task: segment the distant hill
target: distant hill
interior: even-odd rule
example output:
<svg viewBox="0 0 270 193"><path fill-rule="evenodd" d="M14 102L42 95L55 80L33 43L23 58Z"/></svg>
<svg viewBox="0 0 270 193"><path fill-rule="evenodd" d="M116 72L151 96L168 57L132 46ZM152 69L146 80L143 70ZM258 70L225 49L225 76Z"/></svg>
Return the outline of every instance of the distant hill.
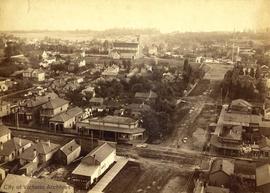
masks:
<svg viewBox="0 0 270 193"><path fill-rule="evenodd" d="M114 29L110 29L102 31L86 30L61 31L38 30L24 31L5 31L4 33L10 34L14 35L18 37L32 39L42 39L45 37L73 40L90 40L94 38L105 38L119 36L123 36L132 35L130 36L139 35L151 35L160 34L160 31L159 31L155 29L138 29L120 28L116 28Z"/></svg>

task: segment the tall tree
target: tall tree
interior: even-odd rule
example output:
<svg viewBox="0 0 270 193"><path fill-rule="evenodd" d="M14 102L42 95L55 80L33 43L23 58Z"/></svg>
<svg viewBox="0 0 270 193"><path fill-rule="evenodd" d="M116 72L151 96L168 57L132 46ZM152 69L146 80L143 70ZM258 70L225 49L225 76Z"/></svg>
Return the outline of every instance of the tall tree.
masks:
<svg viewBox="0 0 270 193"><path fill-rule="evenodd" d="M190 65L188 59L186 59L184 60L183 71L183 80L187 83L189 83L191 74L192 72L191 66Z"/></svg>
<svg viewBox="0 0 270 193"><path fill-rule="evenodd" d="M251 68L250 72L250 76L254 78L255 74L254 68Z"/></svg>
<svg viewBox="0 0 270 193"><path fill-rule="evenodd" d="M255 76L256 79L260 79L261 77L261 70L260 65L257 65Z"/></svg>

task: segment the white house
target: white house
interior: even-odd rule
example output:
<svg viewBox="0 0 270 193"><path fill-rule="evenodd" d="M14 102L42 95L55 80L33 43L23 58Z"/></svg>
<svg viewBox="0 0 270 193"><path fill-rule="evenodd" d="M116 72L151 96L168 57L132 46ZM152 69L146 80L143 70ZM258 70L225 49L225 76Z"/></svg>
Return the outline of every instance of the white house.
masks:
<svg viewBox="0 0 270 193"><path fill-rule="evenodd" d="M47 59L48 57L48 55L46 51L43 51L42 55L42 59Z"/></svg>
<svg viewBox="0 0 270 193"><path fill-rule="evenodd" d="M81 151L81 147L74 139L72 140L60 148L57 153L57 160L61 163L65 165L69 165L71 163L80 156Z"/></svg>
<svg viewBox="0 0 270 193"><path fill-rule="evenodd" d="M33 70L32 74L32 78L38 81L44 81L45 79L45 72L41 71L43 70L36 69L34 70Z"/></svg>
<svg viewBox="0 0 270 193"><path fill-rule="evenodd" d="M79 185L81 185L86 189L88 189L90 185L97 181L100 176L115 162L116 156L116 149L111 145L107 143L103 143L103 144L99 146L96 148L83 158L81 162L73 172L71 177L74 182L79 182Z"/></svg>
<svg viewBox="0 0 270 193"><path fill-rule="evenodd" d="M11 133L10 128L9 130L6 126L2 126L1 124L0 129L0 143L2 143L2 144L6 142L11 139Z"/></svg>
<svg viewBox="0 0 270 193"><path fill-rule="evenodd" d="M84 67L86 64L85 59L81 60L80 60L78 64L78 67Z"/></svg>

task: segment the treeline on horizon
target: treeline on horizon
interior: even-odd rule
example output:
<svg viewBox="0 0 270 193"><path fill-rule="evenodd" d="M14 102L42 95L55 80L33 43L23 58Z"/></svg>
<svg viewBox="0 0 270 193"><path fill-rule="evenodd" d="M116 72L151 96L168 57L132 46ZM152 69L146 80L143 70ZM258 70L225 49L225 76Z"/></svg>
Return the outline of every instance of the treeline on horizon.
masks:
<svg viewBox="0 0 270 193"><path fill-rule="evenodd" d="M180 35L195 35L199 34L206 35L222 35L226 34L243 35L257 35L268 34L269 36L269 31L258 32L246 31L243 32L239 31L208 31L210 32L200 31L195 32L193 31L188 31L182 32L182 31L162 32L158 29L154 28L110 28L112 29L98 30L84 29L64 30L53 30L45 29L37 30L39 29L33 30L0 30L2 32L24 33L32 33L52 32L57 32L78 33L110 33L114 34L115 33L140 34L155 34Z"/></svg>

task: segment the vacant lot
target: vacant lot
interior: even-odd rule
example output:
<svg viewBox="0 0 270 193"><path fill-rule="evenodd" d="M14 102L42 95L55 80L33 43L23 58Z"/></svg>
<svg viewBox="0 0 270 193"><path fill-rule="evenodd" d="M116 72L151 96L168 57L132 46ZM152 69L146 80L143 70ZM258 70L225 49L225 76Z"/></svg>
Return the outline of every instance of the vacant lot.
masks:
<svg viewBox="0 0 270 193"><path fill-rule="evenodd" d="M186 144L182 144L181 148L182 147L189 149L202 151L208 139L208 127L209 123L214 122L216 122L217 117L216 106L211 104L205 104L203 108L192 125L193 126L189 127L189 131L187 134L189 139L188 139Z"/></svg>
<svg viewBox="0 0 270 193"><path fill-rule="evenodd" d="M229 70L233 68L233 65L223 64L207 64L210 68L205 75L204 79L215 80L222 80L224 77L225 73Z"/></svg>
<svg viewBox="0 0 270 193"><path fill-rule="evenodd" d="M139 165L138 163L130 162L125 167L107 187L105 190L106 193L166 193L172 193L181 192L187 190L190 185L192 184L189 178L191 174L183 174L176 170L169 167L165 167L154 165Z"/></svg>

